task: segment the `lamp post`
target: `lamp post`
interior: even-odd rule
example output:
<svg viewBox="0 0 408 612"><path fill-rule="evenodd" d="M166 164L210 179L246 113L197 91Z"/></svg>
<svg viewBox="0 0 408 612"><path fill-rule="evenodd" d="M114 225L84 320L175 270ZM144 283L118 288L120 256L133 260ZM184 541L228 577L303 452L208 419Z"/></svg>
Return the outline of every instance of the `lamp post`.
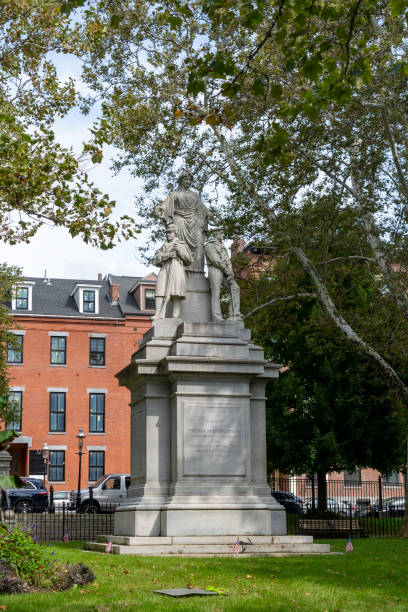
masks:
<svg viewBox="0 0 408 612"><path fill-rule="evenodd" d="M80 494L81 486L81 467L83 451L83 444L85 436L83 432L83 428L79 428L78 435L77 433L78 445L79 464L78 475L78 484L76 504L76 511L80 513L81 501L81 492Z"/></svg>
<svg viewBox="0 0 408 612"><path fill-rule="evenodd" d="M42 450L43 463L44 483L44 488L46 488L46 483L48 462L49 454L49 450L48 446L46 442L45 441Z"/></svg>

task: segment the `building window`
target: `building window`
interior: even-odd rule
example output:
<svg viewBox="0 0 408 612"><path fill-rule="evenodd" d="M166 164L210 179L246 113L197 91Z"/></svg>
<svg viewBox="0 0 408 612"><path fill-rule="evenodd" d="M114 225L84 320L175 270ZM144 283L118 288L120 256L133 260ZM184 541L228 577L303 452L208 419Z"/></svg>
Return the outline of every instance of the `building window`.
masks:
<svg viewBox="0 0 408 612"><path fill-rule="evenodd" d="M13 342L8 343L7 352L7 362L10 363L19 363L19 364L23 363L23 336L15 335Z"/></svg>
<svg viewBox="0 0 408 612"><path fill-rule="evenodd" d="M88 480L92 482L97 480L104 475L105 471L105 451L97 450L99 451L91 450L89 452L89 471Z"/></svg>
<svg viewBox="0 0 408 612"><path fill-rule="evenodd" d="M12 408L14 412L14 418L6 423L6 429L13 430L18 432L22 431L22 391L10 391L8 396L11 404L12 402Z"/></svg>
<svg viewBox="0 0 408 612"><path fill-rule="evenodd" d="M66 337L62 336L51 336L51 341L50 364L66 364Z"/></svg>
<svg viewBox="0 0 408 612"><path fill-rule="evenodd" d="M148 310L154 310L155 308L155 290L153 289L145 289L145 309Z"/></svg>
<svg viewBox="0 0 408 612"><path fill-rule="evenodd" d="M105 431L105 394L97 393L90 393L89 398L89 432L99 433Z"/></svg>
<svg viewBox="0 0 408 612"><path fill-rule="evenodd" d="M344 472L344 485L347 486L361 486L361 470L360 468L356 468L353 472L350 472L346 470Z"/></svg>
<svg viewBox="0 0 408 612"><path fill-rule="evenodd" d="M95 291L91 290L84 290L83 293L83 310L84 312L88 312L95 313Z"/></svg>
<svg viewBox="0 0 408 612"><path fill-rule="evenodd" d="M91 366L105 366L105 338L92 338L91 336L90 341L90 362L89 362Z"/></svg>
<svg viewBox="0 0 408 612"><path fill-rule="evenodd" d="M50 431L61 432L65 432L66 412L66 396L65 392L50 392L50 406L49 429Z"/></svg>
<svg viewBox="0 0 408 612"><path fill-rule="evenodd" d="M49 457L49 481L54 482L60 482L65 480L65 450L50 450Z"/></svg>
<svg viewBox="0 0 408 612"><path fill-rule="evenodd" d="M21 310L28 310L29 308L29 291L28 287L17 287L16 292L16 309Z"/></svg>

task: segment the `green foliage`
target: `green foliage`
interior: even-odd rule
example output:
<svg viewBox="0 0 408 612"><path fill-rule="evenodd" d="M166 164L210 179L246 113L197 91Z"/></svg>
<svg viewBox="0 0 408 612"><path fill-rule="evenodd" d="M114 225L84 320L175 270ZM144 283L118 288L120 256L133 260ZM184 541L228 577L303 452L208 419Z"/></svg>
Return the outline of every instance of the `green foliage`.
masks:
<svg viewBox="0 0 408 612"><path fill-rule="evenodd" d="M264 347L268 358L285 366L278 379L267 387L267 441L269 470L278 469L284 473L311 474L347 469L353 471L355 466L375 468L384 474L404 467L408 423L404 405L377 367L369 359L348 343L326 319L323 311L312 299L285 301L275 306L271 314L262 310L250 317L250 325L254 332L256 342ZM343 311L351 307L358 300L361 318L365 318L374 306L376 298L364 284L357 286L345 270L343 278L338 274L337 295L341 294L340 285L346 293L342 303ZM248 279L243 291L243 300L247 308L253 300L255 292L274 294L285 282L285 267L275 263L273 280L258 278ZM401 351L407 331L407 324L402 322L402 328L392 339L388 347L390 359L398 363L401 372L407 372L407 354ZM392 335L393 316L384 317L378 313L384 336Z"/></svg>
<svg viewBox="0 0 408 612"><path fill-rule="evenodd" d="M15 408L9 400L7 396L8 392L7 352L8 345L16 342L15 336L9 331L12 327L13 323L7 309L3 304L10 301L10 297L14 287L21 279L19 270L14 267L4 264L0 264L0 423L4 423L8 421L12 421L15 414Z"/></svg>
<svg viewBox="0 0 408 612"><path fill-rule="evenodd" d="M89 149L98 145L97 141L88 143L82 156L75 156L72 151L55 142L52 124L57 117L62 117L78 103L78 97L73 79L63 80L59 78L56 67L49 57L56 53L76 53L81 46L71 13L84 5L86 0L78 0L41 2L37 0L1 0L0 5L0 37L2 44L0 60L0 232L3 240L12 244L30 240L42 224L49 223L66 227L73 236L81 236L84 241L106 248L112 247L116 238L128 238L134 235L131 219L124 217L114 222L109 219L114 204L90 182L84 169ZM101 159L101 148L88 155L95 164Z"/></svg>
<svg viewBox="0 0 408 612"><path fill-rule="evenodd" d="M52 564L47 553L42 546L35 542L31 534L16 527L12 529L7 528L4 524L0 524L0 559L5 559L11 567L17 571L19 577L32 584L38 579L38 575L49 576L52 574Z"/></svg>

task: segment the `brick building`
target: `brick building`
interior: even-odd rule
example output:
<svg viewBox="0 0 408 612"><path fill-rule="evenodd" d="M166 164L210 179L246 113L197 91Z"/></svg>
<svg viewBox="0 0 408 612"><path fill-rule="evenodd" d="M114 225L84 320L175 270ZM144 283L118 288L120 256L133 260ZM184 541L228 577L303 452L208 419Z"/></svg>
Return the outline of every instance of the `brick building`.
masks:
<svg viewBox="0 0 408 612"><path fill-rule="evenodd" d="M17 346L9 347L8 354L10 394L21 408L21 419L10 425L21 433L9 449L12 456L11 469L14 474L35 476L43 474L44 466L41 451L45 442L49 449L48 481L57 490L69 490L76 487L78 475L78 442L76 436L81 426L86 436L82 464L82 486L92 483L105 473L114 472L127 473L130 469L130 420L129 397L127 389L120 388L114 375L128 363L141 337L151 326L151 317L154 312L154 291L157 275L151 274L143 278L109 275L103 279L101 274L97 281L91 280L26 278L18 287L8 306L14 318Z"/></svg>

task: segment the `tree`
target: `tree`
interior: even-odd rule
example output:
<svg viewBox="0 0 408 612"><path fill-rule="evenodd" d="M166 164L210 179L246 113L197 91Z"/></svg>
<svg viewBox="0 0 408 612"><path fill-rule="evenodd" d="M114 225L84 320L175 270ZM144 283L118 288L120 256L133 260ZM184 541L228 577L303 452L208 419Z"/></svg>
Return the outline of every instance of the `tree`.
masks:
<svg viewBox="0 0 408 612"><path fill-rule="evenodd" d="M79 44L70 12L85 2L80 0L43 2L39 0L1 0L0 5L0 38L1 44L0 65L0 229L2 239L12 244L29 240L43 223L50 223L67 227L72 236L79 235L85 240L106 248L111 247L116 234L128 238L134 235L131 219L125 215L120 221L111 222L109 218L115 203L91 184L85 171L86 154L95 163L100 159L92 142L85 145L84 155L78 157L55 141L52 124L56 117L65 115L78 102L73 78L65 82L59 78L53 59L55 54L72 52Z"/></svg>
<svg viewBox="0 0 408 612"><path fill-rule="evenodd" d="M398 2L349 1L342 3L313 3L311 9L300 1L274 3L237 1L179 2L101 2L88 8L82 26L84 39L92 33L92 44L83 50L86 81L103 100L101 120L94 128L97 139L115 144L121 151L115 167L129 166L134 175L145 179L146 195L173 182L181 161L194 168L199 187L207 185L207 198L214 202L220 189L225 193L224 218L233 237L239 231L276 246L276 257L286 272L265 301L269 306L288 300L314 299L347 341L378 366L406 405L408 401L407 379L396 350L395 334L406 325L408 309L407 286L407 237L406 76L406 4ZM343 277L347 272L357 287L363 282L371 291L363 291L365 308L361 308L357 291L354 303L345 303ZM338 223L347 217L347 233Z"/></svg>
<svg viewBox="0 0 408 612"><path fill-rule="evenodd" d="M370 362L337 333L336 329L326 318L320 306L309 298L299 306L292 302L287 302L274 309L273 316L258 313L258 320L252 321L255 333L255 340L265 347L267 357L286 366L278 379L267 387L267 442L269 466L287 473L317 474L319 511L326 509L327 497L326 473L334 471L354 470L355 466L373 468L387 474L403 468L407 425L407 417L400 399L380 374L378 367Z"/></svg>

